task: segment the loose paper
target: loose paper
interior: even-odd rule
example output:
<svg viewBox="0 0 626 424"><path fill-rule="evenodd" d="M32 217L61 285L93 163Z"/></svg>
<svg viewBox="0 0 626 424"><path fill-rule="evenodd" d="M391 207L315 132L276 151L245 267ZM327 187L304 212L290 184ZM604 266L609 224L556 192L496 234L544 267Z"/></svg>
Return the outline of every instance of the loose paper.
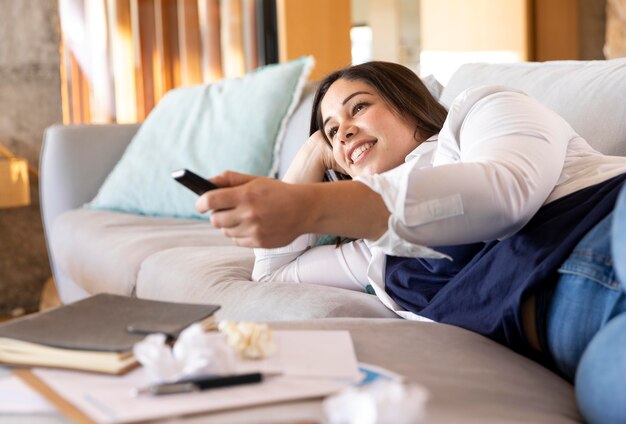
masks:
<svg viewBox="0 0 626 424"><path fill-rule="evenodd" d="M0 415L23 414L43 414L56 413L55 409L46 399L15 376L11 375L0 379Z"/></svg>
<svg viewBox="0 0 626 424"><path fill-rule="evenodd" d="M59 394L98 423L121 423L148 420L194 413L217 411L301 399L321 397L334 393L359 380L360 376L350 335L347 331L273 331L277 346L277 354L261 360L239 360L238 372L256 371L282 373L265 378L262 383L237 386L199 392L160 396L149 396L133 397L131 392L136 388L145 386L149 381L144 369L140 368L122 376L112 376L73 371L37 368L32 372Z"/></svg>

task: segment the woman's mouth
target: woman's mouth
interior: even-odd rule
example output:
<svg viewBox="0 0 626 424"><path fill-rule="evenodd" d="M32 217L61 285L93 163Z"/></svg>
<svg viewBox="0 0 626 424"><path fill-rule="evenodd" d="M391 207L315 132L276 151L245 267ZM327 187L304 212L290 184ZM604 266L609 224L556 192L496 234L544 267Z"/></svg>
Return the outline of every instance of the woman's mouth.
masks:
<svg viewBox="0 0 626 424"><path fill-rule="evenodd" d="M367 151L376 143L374 142L368 142L359 146L351 153L350 158L351 162L354 164L361 160L364 156Z"/></svg>

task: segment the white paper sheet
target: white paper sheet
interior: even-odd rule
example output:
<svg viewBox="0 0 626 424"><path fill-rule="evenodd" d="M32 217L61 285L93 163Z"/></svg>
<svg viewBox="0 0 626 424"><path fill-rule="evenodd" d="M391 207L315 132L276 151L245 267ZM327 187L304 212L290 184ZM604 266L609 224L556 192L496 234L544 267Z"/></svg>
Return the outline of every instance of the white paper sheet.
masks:
<svg viewBox="0 0 626 424"><path fill-rule="evenodd" d="M239 361L236 366L239 372L250 372L259 371L268 373L279 372L290 376L320 378L345 379L351 381L358 380L360 376L350 335L348 331L274 331L273 336L277 349L277 353L264 359Z"/></svg>
<svg viewBox="0 0 626 424"><path fill-rule="evenodd" d="M15 376L10 375L0 379L0 415L23 414L43 414L56 413L55 409L46 399Z"/></svg>
<svg viewBox="0 0 626 424"><path fill-rule="evenodd" d="M266 378L262 383L238 386L192 393L161 396L132 397L131 389L145 386L148 381L141 368L123 376L111 376L64 370L34 369L33 373L68 401L99 423L117 423L139 421L194 413L207 412L300 399L320 397L333 393L347 386L359 378L359 373L350 334L344 331L273 331L280 354L260 361L241 361L240 371L259 370L265 372L279 371L284 374Z"/></svg>

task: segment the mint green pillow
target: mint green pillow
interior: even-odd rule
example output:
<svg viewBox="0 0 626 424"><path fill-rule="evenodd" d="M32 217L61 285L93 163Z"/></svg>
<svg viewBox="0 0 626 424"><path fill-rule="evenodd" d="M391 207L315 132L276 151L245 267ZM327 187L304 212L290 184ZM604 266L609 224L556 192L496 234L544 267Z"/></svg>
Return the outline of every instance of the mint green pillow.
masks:
<svg viewBox="0 0 626 424"><path fill-rule="evenodd" d="M263 67L240 78L222 80L213 84L175 89L167 93L149 115L100 189L96 197L85 207L146 215L191 218L207 218L197 213L194 207L196 195L172 179L170 174L174 169L187 168L207 178L228 170L264 176L274 176L278 168L279 148L278 141L282 139L288 119L299 101L303 86L313 65L312 57L305 57L291 62Z"/></svg>

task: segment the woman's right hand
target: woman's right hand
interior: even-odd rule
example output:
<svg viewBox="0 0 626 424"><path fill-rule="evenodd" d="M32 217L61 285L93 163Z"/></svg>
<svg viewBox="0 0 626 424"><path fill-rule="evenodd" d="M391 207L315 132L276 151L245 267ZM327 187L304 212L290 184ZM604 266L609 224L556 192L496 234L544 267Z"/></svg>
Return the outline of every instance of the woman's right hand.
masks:
<svg viewBox="0 0 626 424"><path fill-rule="evenodd" d="M240 246L272 248L284 246L304 232L301 228L306 222L307 214L312 208L313 199L302 186L290 184L274 179L226 171L210 180L221 188L209 191L198 197L195 208L201 213L212 211L210 219L213 226L222 230L223 234Z"/></svg>
<svg viewBox="0 0 626 424"><path fill-rule="evenodd" d="M346 173L339 166L334 159L332 149L328 144L323 134L319 130L309 137L297 153L288 170L282 180L290 183L305 183L322 182L326 169L333 169L339 172Z"/></svg>
<svg viewBox="0 0 626 424"><path fill-rule="evenodd" d="M222 188L209 191L198 197L195 208L201 213L212 211L211 222L215 228L219 228L239 246L273 248L284 246L293 241L297 236L308 233L335 234L353 238L377 239L387 230L389 213L381 196L359 181L344 181L333 183L299 184L290 184L270 178L243 174L227 171L209 180Z"/></svg>

